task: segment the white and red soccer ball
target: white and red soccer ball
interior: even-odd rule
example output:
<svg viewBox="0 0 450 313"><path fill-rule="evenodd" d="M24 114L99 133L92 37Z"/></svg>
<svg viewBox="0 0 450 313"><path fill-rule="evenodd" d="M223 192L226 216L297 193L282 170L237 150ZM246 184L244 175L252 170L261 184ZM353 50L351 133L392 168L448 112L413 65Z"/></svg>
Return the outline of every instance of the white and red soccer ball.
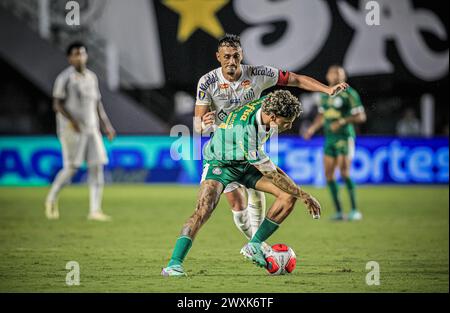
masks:
<svg viewBox="0 0 450 313"><path fill-rule="evenodd" d="M290 273L295 269L296 265L296 257L295 253L292 248L284 244L274 244L271 248L266 255L267 271L272 275L282 275Z"/></svg>

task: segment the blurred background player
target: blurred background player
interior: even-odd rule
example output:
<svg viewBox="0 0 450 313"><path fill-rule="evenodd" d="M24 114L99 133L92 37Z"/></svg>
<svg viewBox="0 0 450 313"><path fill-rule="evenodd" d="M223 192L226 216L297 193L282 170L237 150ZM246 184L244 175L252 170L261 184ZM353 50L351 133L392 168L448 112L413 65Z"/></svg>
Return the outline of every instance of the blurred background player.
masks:
<svg viewBox="0 0 450 313"><path fill-rule="evenodd" d="M230 112L260 97L263 91L276 85L297 87L309 91L321 92L330 95L336 94L348 86L344 81L333 85L327 86L310 77L280 70L269 66L256 66L240 64L244 58L239 35L227 34L219 40L216 57L221 66L211 71L200 78L197 88L197 95L195 107L195 123L194 127L197 132L207 132L213 124L218 125L226 120ZM225 188L224 192L233 212L233 218L236 225L247 238L251 238L258 228L265 215L265 198L264 193L251 189L239 188L243 186L233 181ZM247 199L244 193L246 189Z"/></svg>
<svg viewBox="0 0 450 313"><path fill-rule="evenodd" d="M57 123L57 134L62 146L63 167L56 176L52 184L45 203L45 214L48 219L59 219L59 214L57 198L60 191L72 178L86 159L88 167L88 179L90 195L89 214L87 219L101 221L109 221L111 218L103 213L101 207L104 182L103 167L108 161L100 130L101 125L110 140L115 137L115 131L111 124L103 107L96 74L86 68L88 57L86 46L80 42L73 42L67 49L67 55L70 66L60 73L56 79L53 91L53 107L56 113Z"/></svg>
<svg viewBox="0 0 450 313"><path fill-rule="evenodd" d="M308 140L323 126L325 138L324 155L324 167L327 184L331 193L336 212L333 220L343 220L344 217L338 191L338 185L335 178L335 169L339 168L341 176L346 186L349 193L351 204L351 211L348 216L348 220L358 220L362 219L362 214L358 211L356 202L355 185L350 176L351 161L354 153L355 137L355 132L353 124L362 123L366 121L366 115L358 93L353 88L349 87L346 90L335 96L331 96L323 94L320 98L319 112L314 121L304 134L304 138ZM335 65L330 67L327 73L326 78L330 86L341 83L346 81L346 72L341 66Z"/></svg>

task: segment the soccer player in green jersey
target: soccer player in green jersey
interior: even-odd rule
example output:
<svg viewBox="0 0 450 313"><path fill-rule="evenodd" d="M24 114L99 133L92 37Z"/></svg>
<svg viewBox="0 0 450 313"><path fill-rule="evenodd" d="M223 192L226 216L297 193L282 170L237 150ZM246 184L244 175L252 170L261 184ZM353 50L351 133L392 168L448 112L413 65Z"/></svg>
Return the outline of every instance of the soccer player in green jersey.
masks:
<svg viewBox="0 0 450 313"><path fill-rule="evenodd" d="M215 208L225 187L232 182L238 182L249 188L270 193L276 198L265 218L248 244L242 248L241 253L259 266L263 267L267 265L264 257L263 242L269 238L293 209L297 199L301 199L315 219L320 217L320 204L316 199L296 185L285 173L274 164L264 152L263 148L265 141L276 132L282 132L291 128L294 121L302 112L301 104L289 91L279 90L245 105L229 114L225 121L221 123L203 150L204 162L202 179L196 208L194 212L184 225L177 241L168 265L162 271L162 276L186 276L182 264L200 227L207 221Z"/></svg>
<svg viewBox="0 0 450 313"><path fill-rule="evenodd" d="M321 95L321 102L319 108L319 112L313 123L308 129L304 135L304 139L310 139L318 129L323 126L325 138L324 155L324 164L326 180L331 193L336 212L332 219L337 220L343 220L344 217L338 191L338 185L335 179L335 169L339 168L341 176L344 181L350 196L351 204L351 211L348 216L348 220L358 220L362 219L362 215L357 208L355 190L355 185L350 176L351 161L354 153L355 132L353 124L362 123L366 121L366 115L358 93L353 88L349 87L347 89L336 96ZM331 85L346 81L346 74L343 68L335 65L330 67L327 74L327 82Z"/></svg>

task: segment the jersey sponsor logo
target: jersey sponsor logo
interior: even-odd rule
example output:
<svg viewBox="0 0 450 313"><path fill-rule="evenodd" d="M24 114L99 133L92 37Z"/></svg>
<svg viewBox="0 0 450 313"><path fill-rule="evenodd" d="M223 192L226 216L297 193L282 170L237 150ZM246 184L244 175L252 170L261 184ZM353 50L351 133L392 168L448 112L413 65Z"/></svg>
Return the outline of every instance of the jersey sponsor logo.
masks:
<svg viewBox="0 0 450 313"><path fill-rule="evenodd" d="M343 103L343 102L342 98L338 97L334 99L333 105L335 108L339 108L342 107Z"/></svg>
<svg viewBox="0 0 450 313"><path fill-rule="evenodd" d="M203 83L200 84L199 87L201 90L206 91L210 85L214 84L214 83L218 82L218 76L215 74L211 74L213 75L207 75Z"/></svg>
<svg viewBox="0 0 450 313"><path fill-rule="evenodd" d="M247 119L250 113L252 113L255 109L256 107L255 106L251 104L247 104L246 106L247 108L242 115L240 119L242 121L248 120Z"/></svg>
<svg viewBox="0 0 450 313"><path fill-rule="evenodd" d="M241 102L242 101L238 98L234 98L230 100L230 104L240 104Z"/></svg>
<svg viewBox="0 0 450 313"><path fill-rule="evenodd" d="M255 97L255 93L252 87L248 92L244 94L244 100L249 101L253 100Z"/></svg>
<svg viewBox="0 0 450 313"><path fill-rule="evenodd" d="M324 114L325 119L336 119L341 118L342 115L341 112L333 108L330 108L326 110Z"/></svg>
<svg viewBox="0 0 450 313"><path fill-rule="evenodd" d="M220 89L228 89L229 88L229 84L225 83L221 84L219 86Z"/></svg>
<svg viewBox="0 0 450 313"><path fill-rule="evenodd" d="M212 172L213 174L217 175L221 175L222 173L222 172L221 168L217 167L213 169Z"/></svg>
<svg viewBox="0 0 450 313"><path fill-rule="evenodd" d="M251 88L251 84L250 80L244 80L241 84L241 86L245 89Z"/></svg>
<svg viewBox="0 0 450 313"><path fill-rule="evenodd" d="M206 95L205 91L201 90L199 90L198 97L199 100L204 100L206 96Z"/></svg>
<svg viewBox="0 0 450 313"><path fill-rule="evenodd" d="M217 115L218 119L222 121L224 121L226 119L227 115L223 110L220 110L218 114Z"/></svg>
<svg viewBox="0 0 450 313"><path fill-rule="evenodd" d="M254 76L262 76L275 77L275 72L272 70L268 68L252 68L250 74Z"/></svg>

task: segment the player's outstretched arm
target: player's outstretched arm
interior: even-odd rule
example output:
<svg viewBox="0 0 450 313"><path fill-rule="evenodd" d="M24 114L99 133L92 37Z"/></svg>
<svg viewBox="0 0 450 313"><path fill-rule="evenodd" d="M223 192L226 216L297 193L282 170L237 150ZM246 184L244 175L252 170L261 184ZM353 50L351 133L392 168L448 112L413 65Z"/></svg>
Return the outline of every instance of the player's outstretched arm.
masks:
<svg viewBox="0 0 450 313"><path fill-rule="evenodd" d="M271 160L266 160L268 161L262 163L255 166L263 175L271 180L275 186L279 188L283 191L293 196L302 200L305 204L310 214L315 218L319 218L321 213L321 207L319 202L311 195L303 190L298 186L295 183L286 173L279 168L275 166Z"/></svg>
<svg viewBox="0 0 450 313"><path fill-rule="evenodd" d="M320 92L325 93L331 96L335 96L336 95L347 88L348 84L344 82L330 87L325 85L313 78L305 75L300 75L293 72L289 73L288 86L297 87L308 91L315 92Z"/></svg>
<svg viewBox="0 0 450 313"><path fill-rule="evenodd" d="M99 118L101 125L102 128L106 134L109 140L112 141L116 135L116 132L111 123L107 115L103 105L101 101L98 101L97 111L98 111Z"/></svg>

